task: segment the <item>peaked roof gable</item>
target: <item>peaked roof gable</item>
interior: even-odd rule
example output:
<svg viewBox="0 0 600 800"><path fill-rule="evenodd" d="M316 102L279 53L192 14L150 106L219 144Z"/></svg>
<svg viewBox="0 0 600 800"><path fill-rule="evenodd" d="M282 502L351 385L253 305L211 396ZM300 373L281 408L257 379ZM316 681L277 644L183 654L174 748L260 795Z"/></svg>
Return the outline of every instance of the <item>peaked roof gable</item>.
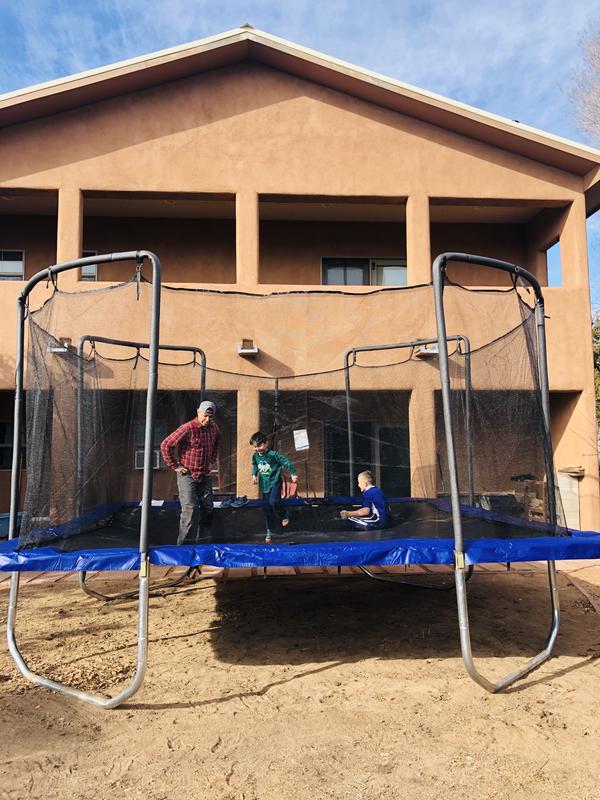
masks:
<svg viewBox="0 0 600 800"><path fill-rule="evenodd" d="M250 59L435 125L586 178L584 188L591 189L600 181L600 151L415 87L306 48L248 26L244 26L208 38L12 92L0 96L0 128L69 110L85 105Z"/></svg>

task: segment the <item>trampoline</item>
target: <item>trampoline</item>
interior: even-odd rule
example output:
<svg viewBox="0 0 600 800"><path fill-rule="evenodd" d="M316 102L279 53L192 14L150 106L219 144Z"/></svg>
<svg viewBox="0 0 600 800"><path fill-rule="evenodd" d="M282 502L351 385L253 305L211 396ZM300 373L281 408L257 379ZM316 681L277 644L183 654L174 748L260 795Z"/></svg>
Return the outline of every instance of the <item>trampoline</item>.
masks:
<svg viewBox="0 0 600 800"><path fill-rule="evenodd" d="M502 690L549 658L560 620L555 559L600 558L600 534L570 530L565 525L552 462L543 296L536 278L521 267L483 257L453 253L439 255L433 266L433 286L376 291L368 295L336 294L340 324L346 326L346 350L327 364L320 353L319 371L235 371L222 364L209 329L198 344L164 344L159 339L160 304L176 302L182 316L200 308L250 318L259 311L283 315L299 312L317 323L321 296L331 301L333 293L297 291L270 295L161 288L159 259L151 252L141 251L97 256L51 267L31 278L19 298L14 442L26 426L28 482L19 538L15 536L19 491L19 447L14 446L8 542L0 543L0 570L12 572L7 628L9 649L23 675L33 682L105 708L115 707L140 689L146 666L150 566L285 567L363 567L421 564L452 564L457 599L461 650L469 676L490 692ZM14 633L21 571L77 571L107 570L139 572L137 671L130 685L110 697L97 696L32 673L19 650ZM494 682L479 674L471 653L466 584L474 563L547 560L552 621L545 646L523 668ZM193 415L199 396L216 400L222 436L212 525L181 545L176 545L180 509L171 472L161 464L158 446L168 431ZM247 443L237 440L241 408L254 408L256 423L270 435L272 446L291 455L299 474L300 497L286 502L291 522L265 545L261 502L236 495L249 456ZM86 264L134 260L136 268L132 279L117 287L68 294L58 291L35 313L27 307L34 285ZM375 303L379 313L403 320L403 297L420 295L424 308L411 340L362 344L351 323L358 303ZM372 468L390 500L393 524L380 530L356 531L338 512L362 503L355 490L356 472ZM446 273L451 262L471 263L508 273L513 285L506 291L472 291L453 285ZM147 329L147 340L110 338L111 316L120 303L132 333ZM472 342L468 323L477 313L490 314L492 336ZM79 328L91 307L105 311L106 327L95 334ZM28 327L26 422L24 418L25 320ZM526 283L535 298L531 307L522 296L518 282ZM56 333L68 329L78 346L71 349ZM143 278L143 262L152 264L152 281ZM446 318L459 333L447 332Z"/></svg>

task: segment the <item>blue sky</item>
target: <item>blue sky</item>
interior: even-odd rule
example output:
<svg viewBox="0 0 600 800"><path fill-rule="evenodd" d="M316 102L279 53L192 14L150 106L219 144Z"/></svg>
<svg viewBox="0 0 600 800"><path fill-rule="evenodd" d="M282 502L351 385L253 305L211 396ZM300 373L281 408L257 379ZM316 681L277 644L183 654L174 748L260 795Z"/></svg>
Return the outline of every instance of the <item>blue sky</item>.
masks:
<svg viewBox="0 0 600 800"><path fill-rule="evenodd" d="M581 39L594 24L600 24L600 0L445 0L257 0L97 0L93 2L77 0L0 0L0 29L3 45L0 51L0 93L173 46L239 26L245 22L298 43L420 87L568 138L587 141L577 126L569 94L574 72L581 67ZM600 213L588 222L593 307L600 308Z"/></svg>

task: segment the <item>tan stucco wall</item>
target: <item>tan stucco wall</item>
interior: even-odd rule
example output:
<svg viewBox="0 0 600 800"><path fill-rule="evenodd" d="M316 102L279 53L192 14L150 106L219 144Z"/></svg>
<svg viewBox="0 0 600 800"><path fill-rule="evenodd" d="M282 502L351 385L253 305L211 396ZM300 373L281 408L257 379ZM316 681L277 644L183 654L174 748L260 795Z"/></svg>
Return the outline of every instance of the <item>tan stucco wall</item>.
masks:
<svg viewBox="0 0 600 800"><path fill-rule="evenodd" d="M527 230L525 225L493 224L467 224L433 223L431 227L431 246L432 258L443 252L465 252L499 259L518 264L533 272L540 279L545 279L545 275L537 275L537 266L528 258L527 241ZM510 276L474 266L457 263L449 267L449 274L452 279L464 285L473 286L510 284Z"/></svg>
<svg viewBox="0 0 600 800"><path fill-rule="evenodd" d="M175 219L150 219L91 217L84 221L83 248L101 253L144 248L160 254L164 282L208 282L235 283L236 273L235 248L235 220ZM99 277L101 281L123 280L126 271L122 264L109 264L99 267Z"/></svg>
<svg viewBox="0 0 600 800"><path fill-rule="evenodd" d="M84 219L80 190L235 193L236 199L235 252L239 287L278 290L314 275L318 245L296 240L298 254L291 258L285 251L285 238L265 224L259 263L259 194L406 197L406 224L390 237L378 236L378 244L392 256L405 240L410 283L429 280L431 255L451 237L458 250L475 246L485 232L472 225L462 238L429 223L428 197L484 198L572 203L560 218L563 288L548 290L549 359L553 389L582 392L560 442L562 457L587 467L582 486L582 525L598 528L600 524L597 465L593 446L594 423L588 279L582 182L579 177L398 114L255 63L245 63L1 131L0 140L0 185L4 187L59 189L57 258L77 258L83 245L97 250L91 231L108 249L150 247L146 241L126 241L136 227ZM14 368L14 302L21 285L7 282L0 296L1 386L10 387ZM212 281L232 281L232 233L229 225L225 243L214 238L209 246ZM523 246L514 230L507 237L497 236L498 249L489 254L531 263L541 275L544 266L535 254L538 244ZM301 352L320 350L319 330L293 319L294 340L286 350L289 368L295 368L294 346L301 340ZM181 336L181 314L163 317L163 340L176 342ZM381 341L398 336L397 320L380 320L372 333ZM164 253L167 270L183 269L185 249L182 244L177 257ZM248 419L257 421L253 398L237 398ZM222 320L225 351L230 352L232 335L228 320ZM131 330L130 319L114 324L113 336ZM61 276L63 288L78 288L73 276ZM484 318L473 326L487 335L490 322ZM164 240L174 243L178 236L173 228ZM312 264L298 275L294 263ZM402 332L420 328L406 320ZM369 328L372 320L365 311L362 327ZM180 278L190 280L191 270Z"/></svg>
<svg viewBox="0 0 600 800"><path fill-rule="evenodd" d="M520 198L570 198L581 189L581 180L565 173L377 107L254 63L226 68L78 110L5 130L1 139L3 185L50 187L72 185L109 189L193 191L236 191L242 186L273 193L346 194L405 196L423 190L433 196Z"/></svg>
<svg viewBox="0 0 600 800"><path fill-rule="evenodd" d="M13 249L25 251L25 263L24 276L27 280L38 271L54 263L56 259L56 239L57 221L56 217L45 216L7 215L0 217L0 249L9 250Z"/></svg>
<svg viewBox="0 0 600 800"><path fill-rule="evenodd" d="M321 284L321 258L326 257L357 257L394 258L406 256L405 222L401 221L394 223L286 221L264 220L260 226L260 283L309 284Z"/></svg>

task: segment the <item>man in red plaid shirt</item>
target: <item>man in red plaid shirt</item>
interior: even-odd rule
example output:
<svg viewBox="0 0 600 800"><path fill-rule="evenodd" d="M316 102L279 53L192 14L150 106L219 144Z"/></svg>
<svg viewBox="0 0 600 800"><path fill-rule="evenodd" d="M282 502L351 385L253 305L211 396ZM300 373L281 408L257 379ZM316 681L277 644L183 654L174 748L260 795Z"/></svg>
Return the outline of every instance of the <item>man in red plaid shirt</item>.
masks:
<svg viewBox="0 0 600 800"><path fill-rule="evenodd" d="M193 531L197 540L199 531L199 516L204 527L210 528L213 510L212 480L210 475L211 465L217 460L220 437L220 430L215 421L216 405L211 401L202 401L198 409L196 418L183 424L163 440L161 447L162 456L167 465L177 473L177 482L181 508L180 526L177 544L182 544L188 535ZM196 505L196 497L200 502L200 510Z"/></svg>

